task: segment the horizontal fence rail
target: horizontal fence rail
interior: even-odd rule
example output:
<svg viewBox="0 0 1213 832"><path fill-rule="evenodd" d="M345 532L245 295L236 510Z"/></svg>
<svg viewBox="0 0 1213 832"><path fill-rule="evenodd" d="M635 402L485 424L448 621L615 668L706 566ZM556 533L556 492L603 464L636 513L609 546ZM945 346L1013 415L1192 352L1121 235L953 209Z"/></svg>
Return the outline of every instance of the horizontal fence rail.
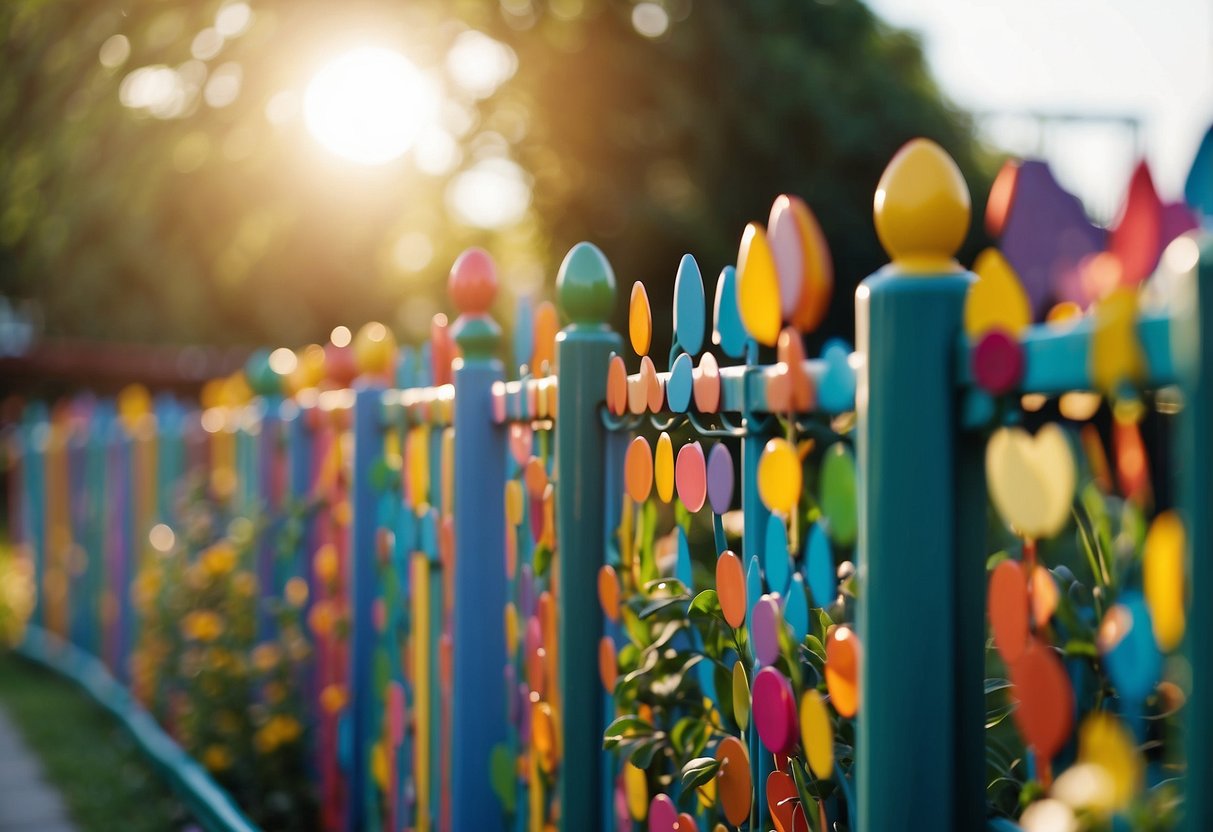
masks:
<svg viewBox="0 0 1213 832"><path fill-rule="evenodd" d="M193 658L247 648L255 684L252 749L297 748L320 827L331 830L763 830L1032 829L1045 809L1129 824L1144 813L1195 830L1213 827L1213 627L1213 532L1210 515L1213 246L1192 233L1172 242L1148 310L1128 277L1084 312L1061 303L1042 321L1001 254L984 254L970 273L953 260L970 222L969 193L949 157L921 139L899 151L877 189L875 225L892 263L861 283L855 302L857 346L833 340L814 358L802 346L831 303L833 268L817 219L800 199L779 197L767 225L747 226L737 258L709 286L691 254L677 264L668 360L652 355L654 315L643 283L630 288L626 339L607 325L620 291L606 255L588 242L569 251L556 278L556 302L521 306L508 353L492 313L499 280L489 255L472 248L452 266L448 290L457 318L439 316L424 347L398 350L386 327L371 323L349 344L252 358L244 373L212 387L201 408L133 387L117 398L30 405L10 431L10 535L33 572L37 601L25 650L82 679L141 739L208 829L252 828L200 765L222 782L230 763L214 746L204 667L181 681L164 664L176 644ZM1098 807L1074 797L1075 771L1111 782ZM227 605L191 608L163 635L180 596L208 599L223 586Z"/></svg>

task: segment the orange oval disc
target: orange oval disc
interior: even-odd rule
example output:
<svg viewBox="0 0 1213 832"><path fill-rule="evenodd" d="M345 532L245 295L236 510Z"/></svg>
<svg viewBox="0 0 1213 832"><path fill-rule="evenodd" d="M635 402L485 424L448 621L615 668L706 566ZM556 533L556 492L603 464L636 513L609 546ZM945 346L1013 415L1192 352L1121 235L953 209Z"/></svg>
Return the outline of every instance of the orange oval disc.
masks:
<svg viewBox="0 0 1213 832"><path fill-rule="evenodd" d="M1052 758L1064 746L1070 736L1073 725L1074 697L1072 686L1063 664L1053 648L1033 638L1010 670L1013 693L1019 704L1012 714L1023 738L1043 758Z"/></svg>
<svg viewBox="0 0 1213 832"><path fill-rule="evenodd" d="M716 566L716 589L722 612L727 623L735 629L744 625L747 609L746 584L743 566L740 559L733 552L725 550L719 557Z"/></svg>
<svg viewBox="0 0 1213 832"><path fill-rule="evenodd" d="M719 802L729 823L737 827L749 819L752 797L752 784L748 754L744 745L739 739L729 736L720 741L716 753L716 758L721 764L717 777L717 793Z"/></svg>
<svg viewBox="0 0 1213 832"><path fill-rule="evenodd" d="M648 497L652 488L653 476L653 454L648 442L643 436L637 436L632 441L627 450L625 461L625 482L628 496L637 503L643 503Z"/></svg>
<svg viewBox="0 0 1213 832"><path fill-rule="evenodd" d="M606 564L600 568L598 576L598 593L601 606L606 617L613 622L618 621L620 614L620 587L617 574L612 565Z"/></svg>
<svg viewBox="0 0 1213 832"><path fill-rule="evenodd" d="M1014 664L1024 652L1029 636L1029 601L1026 576L1022 566L1018 561L1007 559L998 564L989 579L987 608L995 645L1003 660L1009 665Z"/></svg>
<svg viewBox="0 0 1213 832"><path fill-rule="evenodd" d="M608 410L615 416L622 416L627 410L627 372L623 358L619 355L613 355L610 360L608 368L606 398Z"/></svg>
<svg viewBox="0 0 1213 832"><path fill-rule="evenodd" d="M600 678L605 689L609 694L614 691L618 670L616 651L613 640L608 636L604 636L600 641L598 654Z"/></svg>
<svg viewBox="0 0 1213 832"><path fill-rule="evenodd" d="M857 713L859 706L859 684L860 646L858 636L848 626L838 626L831 631L826 641L826 661L825 676L831 703L840 715L849 718Z"/></svg>

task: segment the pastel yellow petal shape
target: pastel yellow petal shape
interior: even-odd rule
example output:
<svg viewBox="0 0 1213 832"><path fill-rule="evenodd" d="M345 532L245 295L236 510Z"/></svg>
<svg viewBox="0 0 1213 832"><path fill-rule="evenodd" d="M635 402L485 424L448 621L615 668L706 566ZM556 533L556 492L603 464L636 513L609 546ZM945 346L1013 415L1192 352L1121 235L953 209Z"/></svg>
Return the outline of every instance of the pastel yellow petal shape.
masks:
<svg viewBox="0 0 1213 832"><path fill-rule="evenodd" d="M737 272L738 305L742 322L751 336L760 343L769 346L776 344L781 327L780 297L778 279L773 255L762 226L757 223L748 223L743 234L738 255Z"/></svg>
<svg viewBox="0 0 1213 832"><path fill-rule="evenodd" d="M1076 472L1071 448L1062 428L1050 423L1032 436L1020 427L1001 428L992 435L987 446L986 459L986 472L991 498L1002 519L1025 537L1036 539L1051 537L1062 529L1070 513L1076 482Z"/></svg>
<svg viewBox="0 0 1213 832"><path fill-rule="evenodd" d="M1146 371L1145 356L1136 333L1136 323L1138 304L1136 291L1129 288L1121 288L1114 291L1098 304L1095 310L1095 321L1090 343L1090 370L1093 383L1097 389L1107 392L1115 392L1115 387L1124 382L1136 382L1144 376Z"/></svg>
<svg viewBox="0 0 1213 832"><path fill-rule="evenodd" d="M1111 785L1112 809L1125 809L1144 786L1144 767L1140 752L1126 727L1114 716L1105 712L1094 712L1083 721L1079 731L1079 759L1084 763L1092 764L1102 768L1108 777Z"/></svg>
<svg viewBox="0 0 1213 832"><path fill-rule="evenodd" d="M1177 648L1183 637L1185 626L1184 600L1185 590L1184 564L1185 534L1181 520L1174 511L1160 513L1154 520L1145 539L1143 573L1144 594L1150 610L1156 640L1163 653Z"/></svg>
<svg viewBox="0 0 1213 832"><path fill-rule="evenodd" d="M966 333L970 338L976 338L993 328L1000 328L1016 336L1032 322L1030 303L1017 274L1001 253L996 248L987 248L978 257L973 267L977 280L970 286L966 298L964 312L964 325Z"/></svg>

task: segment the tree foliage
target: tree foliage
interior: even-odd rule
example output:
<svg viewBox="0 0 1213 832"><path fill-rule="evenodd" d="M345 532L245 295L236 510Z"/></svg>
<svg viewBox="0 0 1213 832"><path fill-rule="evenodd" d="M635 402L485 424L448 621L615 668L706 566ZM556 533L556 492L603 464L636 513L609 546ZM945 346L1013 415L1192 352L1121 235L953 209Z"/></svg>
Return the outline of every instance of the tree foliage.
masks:
<svg viewBox="0 0 1213 832"><path fill-rule="evenodd" d="M982 206L990 175L968 121L940 98L914 36L885 26L858 0L759 0L739 4L662 0L669 28L657 38L640 35L627 0L472 0L408 3L253 0L251 23L212 54L198 40L225 6L218 0L11 0L0 7L4 47L0 77L0 294L38 300L50 334L147 341L298 344L320 339L336 324L383 319L407 338L424 333L430 313L448 307L443 292L446 270L462 246L482 243L500 259L505 287L498 310L507 319L515 296L549 286L565 250L578 239L594 239L610 257L622 285L643 277L658 310L666 306L679 256L692 251L709 277L733 259L744 222L764 218L777 193L798 193L816 210L835 256L839 286L823 331L846 335L851 329L850 294L858 280L884 262L871 225L871 198L881 169L900 144L918 134L938 139L958 160ZM402 50L437 81L446 100L442 126L457 142L456 164L424 172L411 153L398 162L369 169L339 161L309 138L297 105L306 81L325 57L367 40ZM519 222L488 231L461 221L448 192L461 173L494 156L521 164L532 186L532 205ZM451 47L469 26L512 49L517 71L485 99L459 87L448 64ZM180 96L150 111L123 106L123 85L139 67L160 66L174 70ZM219 107L207 102L216 76L238 76L236 100ZM656 350L669 339L659 314Z"/></svg>

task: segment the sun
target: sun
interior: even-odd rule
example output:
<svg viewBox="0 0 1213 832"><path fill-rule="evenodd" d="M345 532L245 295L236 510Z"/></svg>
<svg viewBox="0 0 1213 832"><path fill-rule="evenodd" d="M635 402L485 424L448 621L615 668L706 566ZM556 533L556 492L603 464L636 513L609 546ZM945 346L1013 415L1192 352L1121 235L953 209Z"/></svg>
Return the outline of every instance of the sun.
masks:
<svg viewBox="0 0 1213 832"><path fill-rule="evenodd" d="M400 53L383 47L365 46L351 50L323 66L308 83L303 100L303 115L308 129L319 142L335 154L359 164L370 165L385 164L403 155L435 116L438 102L434 87L415 65Z"/></svg>

